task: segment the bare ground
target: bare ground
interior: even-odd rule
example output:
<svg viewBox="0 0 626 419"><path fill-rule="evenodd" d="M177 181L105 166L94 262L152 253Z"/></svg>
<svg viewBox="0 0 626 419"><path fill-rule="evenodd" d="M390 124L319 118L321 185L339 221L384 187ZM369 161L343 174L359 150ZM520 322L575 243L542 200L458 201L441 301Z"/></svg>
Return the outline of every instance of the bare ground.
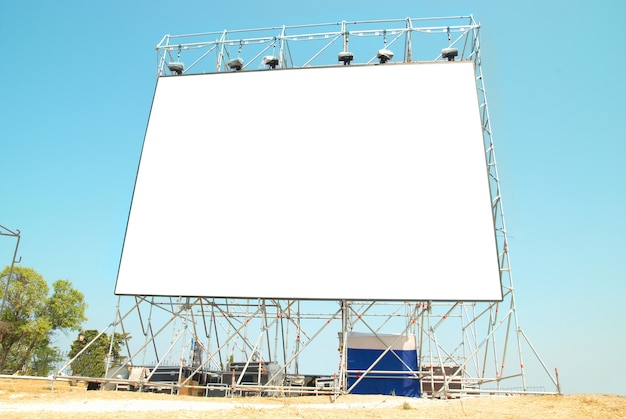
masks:
<svg viewBox="0 0 626 419"><path fill-rule="evenodd" d="M448 400L419 399L389 396L370 396L352 395L342 396L334 400L327 396L292 397L288 398L259 397L214 398L118 391L87 391L84 385L71 386L66 382L55 381L54 389L49 381L0 378L0 418L38 417L36 419L66 418L173 418L196 418L210 413L211 417L232 419L243 418L323 418L331 417L341 419L400 418L482 418L486 417L509 418L626 418L626 396L589 394L558 396L487 396Z"/></svg>

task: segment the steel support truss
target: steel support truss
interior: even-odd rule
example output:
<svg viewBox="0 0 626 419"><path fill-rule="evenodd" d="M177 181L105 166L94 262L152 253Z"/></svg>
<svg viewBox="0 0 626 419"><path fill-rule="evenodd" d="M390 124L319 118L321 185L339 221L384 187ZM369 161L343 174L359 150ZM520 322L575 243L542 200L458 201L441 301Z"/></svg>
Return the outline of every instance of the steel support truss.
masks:
<svg viewBox="0 0 626 419"><path fill-rule="evenodd" d="M21 238L21 234L20 230L16 229L15 231L11 230L4 226L0 224L0 236L12 237L16 239L15 247L9 268L9 272L4 281L0 281L0 285L2 288L2 300L0 304L0 317L4 310L10 283L13 278L13 271L16 264L21 262L21 257L17 258L18 249Z"/></svg>
<svg viewBox="0 0 626 419"><path fill-rule="evenodd" d="M379 62L378 52L382 50L395 51L389 62L411 62L445 60L441 53L443 48L456 48L460 60L475 60L478 31L480 27L470 15L461 17L417 18L330 23L236 30L179 35L166 35L156 47L157 55L157 76L269 69L304 68L318 66L344 64L373 64ZM352 59L342 53L350 52ZM270 63L269 57L276 59Z"/></svg>
<svg viewBox="0 0 626 419"><path fill-rule="evenodd" d="M329 394L336 395L349 393L375 368L378 361L388 353L395 354L391 344L368 369L357 371L348 370L346 339L351 331L367 332L381 340L384 333L415 336L419 368L401 372L420 382L422 396L431 397L452 397L483 394L560 393L560 386L519 325L499 181L480 57L479 25L472 16L431 18L414 18L292 26L165 36L156 48L158 77L229 71L274 70L329 65L365 65L381 63L378 50L395 51L393 62L468 60L474 62L500 268L503 300L496 302L382 301L327 301L133 296L120 297L114 322L105 329L129 334L133 337L125 343L131 365L147 366L145 373L134 378L118 378L119 366L108 365L106 382L148 389L157 387L177 391L190 386L207 394L232 395L250 393L280 395ZM528 386L522 348L530 349L534 363L554 388ZM165 364L179 367L179 375L169 383L154 382L154 374ZM200 383L197 378L208 371L214 379ZM72 359L56 375L69 371ZM349 385L348 376L359 377ZM396 371L384 371L389 375L400 374Z"/></svg>

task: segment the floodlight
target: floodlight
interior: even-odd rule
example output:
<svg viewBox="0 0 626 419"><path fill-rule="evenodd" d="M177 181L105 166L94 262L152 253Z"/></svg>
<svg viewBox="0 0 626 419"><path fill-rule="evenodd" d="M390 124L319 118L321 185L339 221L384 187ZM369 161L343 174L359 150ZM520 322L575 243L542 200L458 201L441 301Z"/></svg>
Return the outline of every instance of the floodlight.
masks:
<svg viewBox="0 0 626 419"><path fill-rule="evenodd" d="M344 65L350 65L351 61L354 59L354 55L350 52L346 51L343 51L338 53L338 61L343 62Z"/></svg>
<svg viewBox="0 0 626 419"><path fill-rule="evenodd" d="M385 49L380 49L377 54L377 58L379 59L380 64L383 64L392 59L394 54L391 50Z"/></svg>
<svg viewBox="0 0 626 419"><path fill-rule="evenodd" d="M269 56L265 56L262 61L265 66L266 64L269 68L274 69L276 68L279 62L278 58L274 56L268 55Z"/></svg>
<svg viewBox="0 0 626 419"><path fill-rule="evenodd" d="M169 62L167 65L169 70L173 73L180 75L183 73L184 69L184 64L181 62Z"/></svg>
<svg viewBox="0 0 626 419"><path fill-rule="evenodd" d="M454 61L456 56L458 56L458 50L459 49L450 47L448 48L444 48L441 53L442 58L447 58L448 61Z"/></svg>
<svg viewBox="0 0 626 419"><path fill-rule="evenodd" d="M243 59L238 57L237 58L230 60L227 65L232 70L236 71L240 71L243 67Z"/></svg>

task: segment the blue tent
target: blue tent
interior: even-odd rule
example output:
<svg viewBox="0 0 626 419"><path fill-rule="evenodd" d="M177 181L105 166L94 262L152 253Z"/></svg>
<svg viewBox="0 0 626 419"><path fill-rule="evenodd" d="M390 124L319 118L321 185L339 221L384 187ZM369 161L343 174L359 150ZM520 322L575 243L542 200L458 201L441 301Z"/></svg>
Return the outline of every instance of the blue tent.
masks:
<svg viewBox="0 0 626 419"><path fill-rule="evenodd" d="M347 354L348 386L353 394L394 394L399 396L420 397L420 384L417 373L418 369L417 348L414 335L380 334L371 334L350 332L347 337Z"/></svg>

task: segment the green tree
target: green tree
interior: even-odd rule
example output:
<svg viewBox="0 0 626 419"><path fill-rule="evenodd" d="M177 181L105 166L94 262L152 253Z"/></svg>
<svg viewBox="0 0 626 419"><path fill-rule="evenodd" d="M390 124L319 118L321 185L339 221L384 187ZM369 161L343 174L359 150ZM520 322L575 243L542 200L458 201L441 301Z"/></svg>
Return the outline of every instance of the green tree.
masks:
<svg viewBox="0 0 626 419"><path fill-rule="evenodd" d="M110 360L109 368L121 365L124 361L126 357L121 356L121 347L125 340L129 338L128 334L114 333L112 345L110 336L105 333L98 336L98 330L86 330L72 343L70 351L68 355L71 359L78 355L78 357L71 363L72 374L76 376L93 377L102 377L105 375L107 359ZM109 349L111 349L111 353L109 358Z"/></svg>
<svg viewBox="0 0 626 419"><path fill-rule="evenodd" d="M50 345L50 341L46 339L47 340L41 342L33 351L31 362L27 366L27 368L24 374L36 376L46 376L55 368L53 367L65 359L60 353L59 349Z"/></svg>
<svg viewBox="0 0 626 419"><path fill-rule="evenodd" d="M46 358L51 362L48 367L52 367L53 357L37 358L36 354L41 355L48 352L49 356L55 349L49 347L52 334L56 331L80 330L81 323L86 320L85 314L86 304L82 293L72 288L71 282L64 280L54 281L52 295L48 296L50 289L44 277L31 268L15 266L9 279L10 270L8 266L0 274L0 297L5 301L0 317L0 371L5 372L30 371L41 371L46 367L39 362ZM32 363L38 359L38 366L33 369Z"/></svg>

